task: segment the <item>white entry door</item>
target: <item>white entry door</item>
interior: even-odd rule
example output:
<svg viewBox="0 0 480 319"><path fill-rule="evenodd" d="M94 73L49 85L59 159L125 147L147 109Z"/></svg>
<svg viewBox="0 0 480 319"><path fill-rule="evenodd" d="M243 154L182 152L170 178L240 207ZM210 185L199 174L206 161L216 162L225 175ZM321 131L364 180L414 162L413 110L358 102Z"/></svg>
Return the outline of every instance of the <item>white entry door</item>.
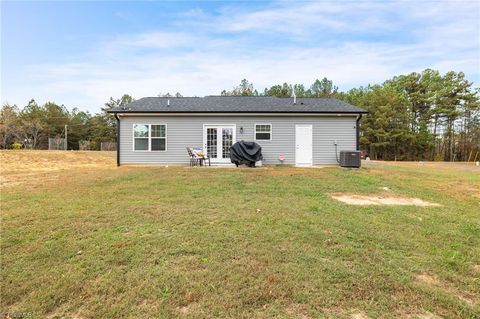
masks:
<svg viewBox="0 0 480 319"><path fill-rule="evenodd" d="M295 157L295 162L297 166L311 166L313 163L313 156L312 147L313 143L312 136L312 125L307 125L301 124L303 125L296 125L295 136L295 144L296 148Z"/></svg>
<svg viewBox="0 0 480 319"><path fill-rule="evenodd" d="M236 125L204 125L203 140L204 142L203 149L211 159L211 163L230 163L230 148L236 141Z"/></svg>

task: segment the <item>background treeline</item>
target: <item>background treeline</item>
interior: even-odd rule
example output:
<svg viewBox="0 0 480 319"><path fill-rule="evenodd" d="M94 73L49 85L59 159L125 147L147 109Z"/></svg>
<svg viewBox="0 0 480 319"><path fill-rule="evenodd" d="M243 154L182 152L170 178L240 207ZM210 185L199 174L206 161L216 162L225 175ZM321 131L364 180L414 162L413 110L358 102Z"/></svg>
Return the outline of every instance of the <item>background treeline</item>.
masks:
<svg viewBox="0 0 480 319"><path fill-rule="evenodd" d="M316 80L310 85L286 83L275 85L260 92L246 79L230 91L223 90L220 95L292 97L294 91L297 97L335 97L369 111L369 115L364 115L361 124L361 149L367 152L372 159L397 160L433 160L462 161L480 159L480 90L467 80L462 72L450 72L443 74L431 69L427 69L419 73L397 76L380 84L357 88L341 93L330 79ZM62 105L49 102L40 106L33 100L21 109L15 105L3 104L0 116L0 148L12 148L13 144L40 149L48 149L48 137L64 137L64 129L66 124L68 129L68 149L79 149L79 141L90 141L90 149L99 149L101 142L115 142L115 121L112 116L106 113L110 108L129 103L134 99L126 94L118 99L111 98L97 115L75 109L70 111ZM181 98L181 93L171 94L167 93L160 96Z"/></svg>
<svg viewBox="0 0 480 319"><path fill-rule="evenodd" d="M480 159L480 90L466 79L464 73L452 71L442 75L436 70L427 69L419 73L397 76L381 84L351 89L346 92L339 92L337 87L328 79L317 80L309 87L299 84L284 83L267 88L260 94L246 78L231 91L222 91L221 95L231 95L252 96L259 95L283 97L291 97L294 91L297 97L334 97L367 110L370 114L362 116L360 148L368 153L372 159L395 160L431 160L464 161Z"/></svg>
<svg viewBox="0 0 480 319"><path fill-rule="evenodd" d="M68 149L79 149L80 142L89 142L89 149L96 150L100 150L100 142L114 142L116 139L116 121L112 116L106 113L111 108L129 103L134 100L130 95L125 95L118 99L110 99L101 110L101 113L93 115L88 112L81 111L75 108L71 112L63 105L59 105L52 102L48 102L43 105L39 105L32 99L26 106L21 109L15 105L3 104L0 115L0 148L21 148L48 149L48 138L65 138L65 125L67 125L68 137L67 141Z"/></svg>

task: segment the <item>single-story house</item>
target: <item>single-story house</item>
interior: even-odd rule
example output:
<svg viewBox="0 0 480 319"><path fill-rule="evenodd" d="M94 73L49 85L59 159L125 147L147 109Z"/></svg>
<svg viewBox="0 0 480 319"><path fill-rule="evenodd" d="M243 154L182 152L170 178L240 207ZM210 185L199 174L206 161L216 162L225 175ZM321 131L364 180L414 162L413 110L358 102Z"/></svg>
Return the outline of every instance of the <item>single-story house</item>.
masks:
<svg viewBox="0 0 480 319"><path fill-rule="evenodd" d="M262 146L263 164L288 164L302 166L325 164L337 164L335 142L339 150L359 150L359 120L366 111L334 98L292 98L233 96L207 96L205 97L182 97L178 98L156 97L147 97L136 100L125 106L111 110L117 121L117 165L126 164L190 164L186 147L201 148L211 157L212 164L230 164L229 149L237 140L254 141Z"/></svg>

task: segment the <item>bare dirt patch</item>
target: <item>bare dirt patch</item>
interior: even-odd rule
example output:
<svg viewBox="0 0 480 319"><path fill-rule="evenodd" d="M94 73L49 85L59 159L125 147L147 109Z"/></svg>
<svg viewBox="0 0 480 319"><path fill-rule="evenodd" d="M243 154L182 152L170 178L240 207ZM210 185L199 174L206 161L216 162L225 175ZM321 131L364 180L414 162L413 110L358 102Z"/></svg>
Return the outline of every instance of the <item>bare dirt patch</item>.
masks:
<svg viewBox="0 0 480 319"><path fill-rule="evenodd" d="M430 319L439 319L443 318L430 312L426 312L426 313L416 315L413 317L410 318Z"/></svg>
<svg viewBox="0 0 480 319"><path fill-rule="evenodd" d="M480 265L475 265L472 267L474 272L480 274Z"/></svg>
<svg viewBox="0 0 480 319"><path fill-rule="evenodd" d="M458 290L457 288L449 284L440 281L437 276L425 273L420 273L422 274L417 274L415 278L418 283L424 284L428 286L432 286L440 289L446 292L455 296L455 297L473 307L476 303L476 296L471 293L466 292ZM424 318L429 318L428 316ZM436 318L435 316L431 318Z"/></svg>
<svg viewBox="0 0 480 319"><path fill-rule="evenodd" d="M371 195L360 195L338 194L332 194L331 197L336 200L350 205L357 205L361 206L370 205L396 205L407 206L434 207L442 206L441 205L423 200L418 198L400 197L393 196Z"/></svg>
<svg viewBox="0 0 480 319"><path fill-rule="evenodd" d="M306 319L310 318L307 313L306 306L302 304L300 304L292 303L287 306L285 310L288 315L293 316L296 318Z"/></svg>
<svg viewBox="0 0 480 319"><path fill-rule="evenodd" d="M439 285L440 283L440 282L436 276L425 273L421 273L416 276L416 281L422 283L430 285Z"/></svg>
<svg viewBox="0 0 480 319"><path fill-rule="evenodd" d="M197 307L197 303L193 302L188 304L187 304L176 307L176 309L179 314L184 316L189 314L192 310L192 309Z"/></svg>
<svg viewBox="0 0 480 319"><path fill-rule="evenodd" d="M350 318L353 319L369 319L369 318L364 312L360 311L356 312L355 312L351 314Z"/></svg>
<svg viewBox="0 0 480 319"><path fill-rule="evenodd" d="M395 313L395 318L416 319L443 319L443 317L429 311L420 310L420 311L413 309L410 307L404 308L406 307L400 307Z"/></svg>

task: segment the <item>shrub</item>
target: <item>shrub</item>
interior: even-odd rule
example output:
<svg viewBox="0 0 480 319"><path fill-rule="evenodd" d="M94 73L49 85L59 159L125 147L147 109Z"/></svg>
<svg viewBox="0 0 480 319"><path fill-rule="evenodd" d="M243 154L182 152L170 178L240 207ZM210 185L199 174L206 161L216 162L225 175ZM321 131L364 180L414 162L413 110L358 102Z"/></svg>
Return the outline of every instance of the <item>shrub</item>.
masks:
<svg viewBox="0 0 480 319"><path fill-rule="evenodd" d="M20 149L22 148L22 144L18 143L14 143L10 146L12 146L12 149Z"/></svg>

